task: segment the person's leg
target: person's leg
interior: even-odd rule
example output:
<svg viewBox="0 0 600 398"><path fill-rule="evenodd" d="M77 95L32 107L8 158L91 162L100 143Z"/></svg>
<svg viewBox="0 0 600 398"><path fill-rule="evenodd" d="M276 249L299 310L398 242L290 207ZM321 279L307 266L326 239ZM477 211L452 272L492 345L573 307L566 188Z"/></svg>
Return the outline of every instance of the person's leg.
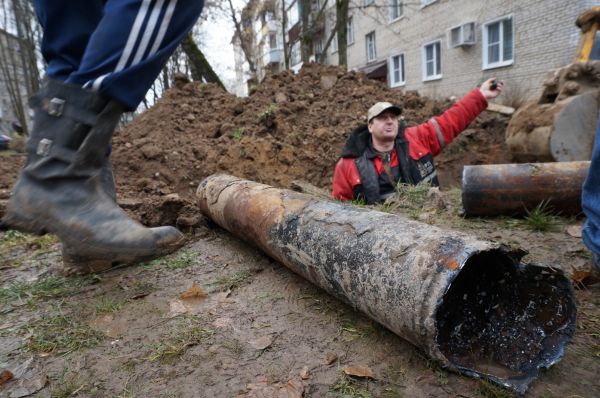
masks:
<svg viewBox="0 0 600 398"><path fill-rule="evenodd" d="M34 127L27 145L28 160L18 179L7 207L4 220L7 225L30 232L51 232L57 234L63 244L63 258L67 272L82 273L105 269L116 263L132 263L153 258L170 252L183 245L184 237L174 227L146 228L129 218L102 187L101 172L112 133L123 111L135 107L162 67L159 62L165 61L177 44L171 41L183 37L192 26L190 18L176 18L176 1L142 0L137 2L136 13L127 14L123 8L118 18L114 12L104 12L100 24L105 28L94 31L86 48L79 69L68 76L66 82L48 79L33 102L35 113ZM84 88L73 78L89 60L88 54L103 54L107 59L97 56L98 70L112 63L117 72L108 74L103 79L112 84L90 84L100 89L100 93ZM118 79L136 71L141 77L135 85L137 95L119 97L121 90L110 85L126 83ZM150 47L149 57L136 55L121 69L117 68L119 60L133 41L134 48ZM128 31L133 32L139 28L152 33L147 44L143 36L135 35L135 39L121 38L117 27L129 26ZM179 9L179 13L192 13L194 21L201 9L201 5ZM130 5L135 2L128 0L108 0L105 5ZM109 37L122 45L121 50L110 43ZM103 42L108 50L94 48ZM148 28L159 24L158 30ZM169 24L163 21L170 15ZM113 26L113 35L107 26ZM156 11L140 11L145 8ZM162 36L170 40L158 40ZM172 28L173 23L182 24ZM163 8L166 3L172 7Z"/></svg>
<svg viewBox="0 0 600 398"><path fill-rule="evenodd" d="M33 0L33 4L44 33L41 43L41 52L47 64L46 74L49 78L64 81L73 73L78 70L89 40L101 19L103 10L103 1L99 0L76 1L60 0Z"/></svg>
<svg viewBox="0 0 600 398"><path fill-rule="evenodd" d="M162 69L167 60L195 23L203 7L203 1L151 0L108 0L105 4L103 17L90 39L79 69L70 75L66 82L84 86L123 104L130 110L134 110L144 97L146 93Z"/></svg>
<svg viewBox="0 0 600 398"><path fill-rule="evenodd" d="M600 117L599 122L596 132L596 135L589 172L583 187L582 196L582 206L586 219L582 234L582 238L585 245L591 250L593 258L593 263L600 273Z"/></svg>

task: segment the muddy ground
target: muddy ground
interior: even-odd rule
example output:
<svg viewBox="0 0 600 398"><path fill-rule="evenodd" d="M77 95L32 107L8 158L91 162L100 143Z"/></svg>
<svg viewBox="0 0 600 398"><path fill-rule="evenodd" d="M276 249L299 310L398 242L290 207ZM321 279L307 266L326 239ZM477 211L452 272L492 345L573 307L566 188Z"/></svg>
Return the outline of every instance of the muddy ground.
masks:
<svg viewBox="0 0 600 398"><path fill-rule="evenodd" d="M248 98L235 98L213 86L181 81L155 106L115 135L113 155L119 203L146 225L172 224L187 232L190 242L178 252L153 262L89 277L65 278L60 275L60 244L52 236L34 237L13 231L0 231L0 371L7 369L18 377L4 383L0 374L0 397L21 396L32 391L39 396L150 397L296 397L509 397L513 393L486 382L448 373L407 342L298 277L257 250L200 217L193 193L204 176L220 171L288 189L296 179L329 191L333 167L348 132L365 119L366 108L377 99L402 104L408 125L419 123L451 106L450 101L435 101L411 92L393 91L358 74L312 65L296 76L286 72L270 77ZM486 111L436 159L442 186L442 200L433 204L422 196L392 208L377 208L451 229L457 229L530 251L525 260L561 267L579 282L590 259L578 236L581 219L544 216L537 220L493 219L464 219L458 215L460 175L463 164L505 163L512 161L503 144L506 117ZM562 361L539 377L531 386L528 397L600 397L600 286L577 284L578 317L576 334ZM0 214L23 158L7 152L0 159ZM362 365L371 368L374 378L357 378L344 374L345 367Z"/></svg>

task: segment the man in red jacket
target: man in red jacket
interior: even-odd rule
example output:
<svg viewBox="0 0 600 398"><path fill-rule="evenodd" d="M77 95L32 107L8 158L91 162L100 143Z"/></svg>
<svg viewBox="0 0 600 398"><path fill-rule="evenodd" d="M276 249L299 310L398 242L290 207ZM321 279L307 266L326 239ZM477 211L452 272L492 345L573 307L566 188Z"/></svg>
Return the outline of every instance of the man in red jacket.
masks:
<svg viewBox="0 0 600 398"><path fill-rule="evenodd" d="M368 124L355 129L347 141L340 159L336 165L333 181L333 198L341 200L363 199L368 204L380 203L393 194L398 183L415 184L425 181L434 186L438 185L437 175L433 164L433 157L438 155L442 149L464 130L487 106L489 99L497 97L503 88L503 82L491 78L469 93L440 116L432 118L425 123L412 127L406 128L404 122L398 119L402 109L388 102L378 102L368 110Z"/></svg>

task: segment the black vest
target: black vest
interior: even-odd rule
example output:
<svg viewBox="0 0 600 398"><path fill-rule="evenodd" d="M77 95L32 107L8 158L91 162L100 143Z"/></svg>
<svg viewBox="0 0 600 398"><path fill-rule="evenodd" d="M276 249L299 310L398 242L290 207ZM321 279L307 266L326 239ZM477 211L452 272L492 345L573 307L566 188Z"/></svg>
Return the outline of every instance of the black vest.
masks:
<svg viewBox="0 0 600 398"><path fill-rule="evenodd" d="M395 192L395 187L390 182L385 172L378 176L372 159L378 155L372 147L371 136L366 124L353 131L347 142L341 157L354 157L362 183L354 188L354 199L364 199L367 205L379 203ZM417 160L413 160L409 155L409 143L404 137L405 123L401 121L399 127L399 131L394 145L400 165L392 168L395 180L399 182L414 185L427 181L433 186L439 186L436 172L433 163L433 157L430 153Z"/></svg>

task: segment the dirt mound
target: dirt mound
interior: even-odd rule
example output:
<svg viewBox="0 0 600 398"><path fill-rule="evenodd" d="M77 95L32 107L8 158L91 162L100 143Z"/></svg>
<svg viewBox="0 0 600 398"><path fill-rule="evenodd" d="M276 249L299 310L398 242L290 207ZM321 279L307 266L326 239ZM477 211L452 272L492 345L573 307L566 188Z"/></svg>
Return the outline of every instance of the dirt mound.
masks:
<svg viewBox="0 0 600 398"><path fill-rule="evenodd" d="M296 75L289 71L267 77L248 98L239 98L223 91L216 86L178 79L174 85L153 108L138 117L114 137L113 160L119 198L122 206L147 225L176 224L183 227L196 224L200 220L194 199L195 189L203 178L215 172L222 172L288 189L293 180L303 180L330 191L334 167L349 131L366 120L366 111L374 102L385 100L401 105L408 125L422 123L432 116L441 113L451 105L451 101L436 101L420 96L417 92L392 90L360 73L346 72L338 67L308 64ZM504 132L507 119L485 111L469 128L436 159L442 186L458 185L463 164L504 163L510 160L504 148ZM16 173L7 172L0 183L0 189L9 189Z"/></svg>

